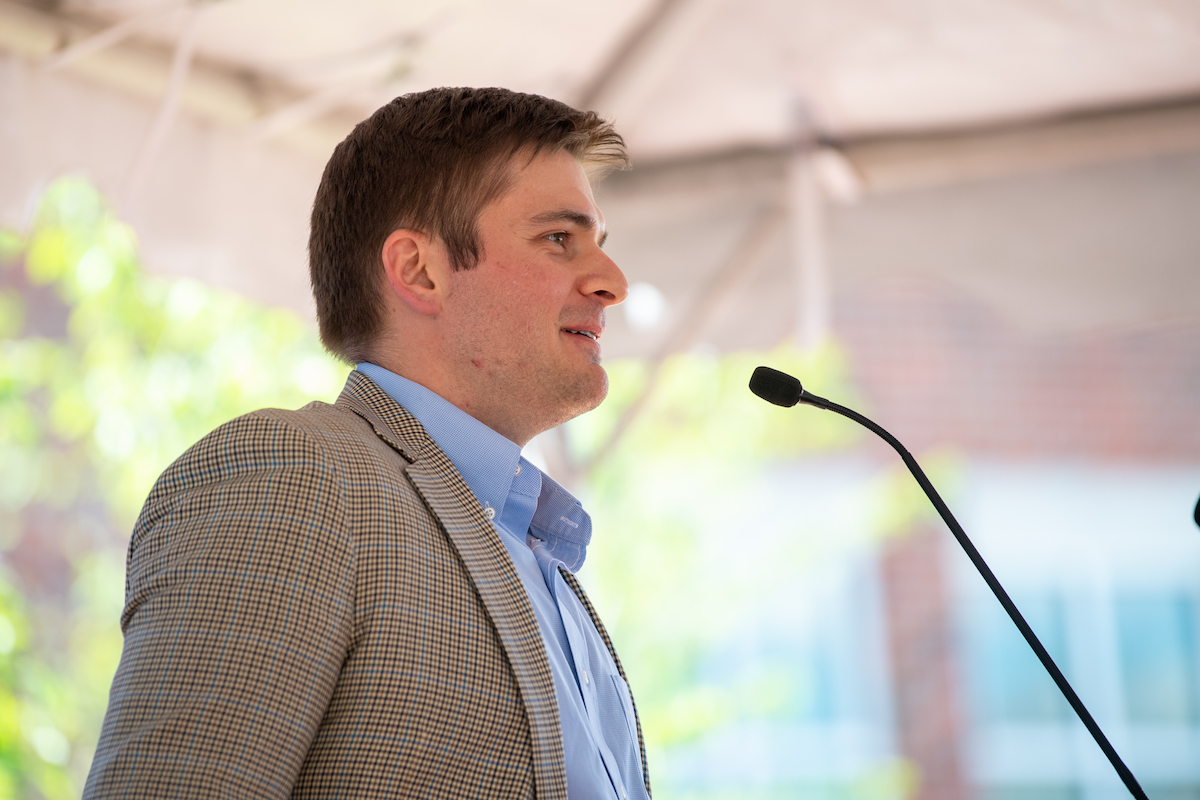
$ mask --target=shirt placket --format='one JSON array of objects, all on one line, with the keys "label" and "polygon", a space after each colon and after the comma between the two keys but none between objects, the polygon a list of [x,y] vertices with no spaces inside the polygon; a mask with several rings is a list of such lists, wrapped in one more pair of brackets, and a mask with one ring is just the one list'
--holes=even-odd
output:
[{"label": "shirt placket", "polygon": [[577,677],[577,684],[584,702],[589,728],[617,796],[623,800],[628,796],[616,761],[601,730],[596,681],[598,677],[593,673],[588,656],[588,647],[574,615],[565,605],[563,598],[574,595],[556,569],[554,584],[554,595],[569,643]]}]

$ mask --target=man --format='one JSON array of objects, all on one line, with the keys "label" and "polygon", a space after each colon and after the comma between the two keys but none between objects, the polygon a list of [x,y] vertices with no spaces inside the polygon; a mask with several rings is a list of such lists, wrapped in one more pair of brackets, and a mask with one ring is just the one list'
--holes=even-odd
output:
[{"label": "man", "polygon": [[584,169],[624,165],[623,141],[603,119],[544,98],[498,90],[440,89],[398,98],[355,129],[330,158],[313,206],[310,263],[322,339],[332,352],[359,365],[336,404],[255,412],[219,428],[182,456],[156,483],[134,530],[129,551],[123,651],[85,797],[456,797],[623,798],[649,796],[639,724],[617,655],[575,577],[591,533],[578,502],[519,455],[531,437],[599,404],[608,389],[598,347],[606,308],[626,296],[626,278],[601,249],[606,233]]}]

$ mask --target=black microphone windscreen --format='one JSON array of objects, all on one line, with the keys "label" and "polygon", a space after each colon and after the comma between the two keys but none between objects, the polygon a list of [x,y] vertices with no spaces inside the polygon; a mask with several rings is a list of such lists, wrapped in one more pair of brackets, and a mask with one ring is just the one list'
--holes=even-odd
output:
[{"label": "black microphone windscreen", "polygon": [[800,400],[803,389],[800,381],[794,377],[774,369],[764,366],[759,366],[754,371],[750,380],[749,387],[754,394],[767,401],[776,405],[787,407],[795,406]]}]

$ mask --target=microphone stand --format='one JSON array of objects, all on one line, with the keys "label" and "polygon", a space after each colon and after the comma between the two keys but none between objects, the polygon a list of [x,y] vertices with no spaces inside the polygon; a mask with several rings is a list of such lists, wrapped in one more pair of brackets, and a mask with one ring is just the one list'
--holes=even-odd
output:
[{"label": "microphone stand", "polygon": [[[750,382],[750,388],[758,396],[777,405],[789,407],[802,403],[835,412],[852,420],[872,431],[895,449],[978,571],[1012,620],[1133,796],[1137,800],[1148,800],[1147,795],[1106,737],[1094,719],[955,518],[915,459],[899,441],[885,429],[859,413],[806,391],[795,377],[761,365],[756,368]],[[1200,525],[1200,503],[1196,513]]]}]

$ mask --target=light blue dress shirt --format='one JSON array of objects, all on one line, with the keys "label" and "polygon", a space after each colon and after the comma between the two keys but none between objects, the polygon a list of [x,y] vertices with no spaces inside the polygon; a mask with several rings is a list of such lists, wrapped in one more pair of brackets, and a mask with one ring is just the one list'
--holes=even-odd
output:
[{"label": "light blue dress shirt", "polygon": [[582,604],[558,571],[560,566],[574,573],[582,566],[591,534],[591,519],[574,497],[522,456],[517,445],[426,388],[374,364],[362,363],[357,367],[416,418],[453,463],[492,520],[524,586],[540,628],[554,683],[561,722],[569,799],[647,800],[631,696],[603,641]]}]

